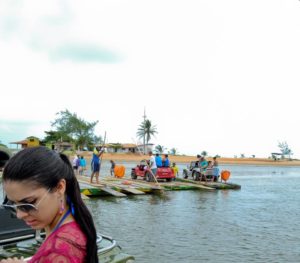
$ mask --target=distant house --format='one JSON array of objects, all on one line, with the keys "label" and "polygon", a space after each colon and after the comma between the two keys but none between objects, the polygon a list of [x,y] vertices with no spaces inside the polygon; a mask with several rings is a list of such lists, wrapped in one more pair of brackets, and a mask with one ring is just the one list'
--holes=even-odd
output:
[{"label": "distant house", "polygon": [[275,152],[271,153],[272,159],[276,161],[277,160],[285,158],[283,157],[285,156],[281,153],[273,153]]},{"label": "distant house", "polygon": [[[107,143],[109,144],[105,144],[106,151],[109,153],[143,153],[144,146],[142,145],[138,145],[130,143],[120,144],[122,143]],[[145,145],[146,151],[146,153],[151,150],[151,152],[153,148],[153,144],[147,144]]]},{"label": "distant house", "polygon": [[21,145],[21,149],[23,149],[29,147],[33,147],[38,146],[40,145],[40,141],[39,138],[33,136],[29,136],[31,137],[27,137],[25,140],[14,142],[10,142],[10,144],[16,144],[17,146],[17,150],[19,147],[19,145]]},{"label": "distant house", "polygon": [[52,150],[55,150],[59,152],[68,151],[69,151],[75,148],[74,144],[67,142],[55,142],[52,146],[52,148],[55,148]]},{"label": "distant house", "polygon": [[[145,153],[146,155],[149,151],[153,151],[153,148],[154,144],[145,144]],[[138,145],[137,146],[137,150],[139,153],[143,153],[144,151],[144,145],[142,144]]]}]

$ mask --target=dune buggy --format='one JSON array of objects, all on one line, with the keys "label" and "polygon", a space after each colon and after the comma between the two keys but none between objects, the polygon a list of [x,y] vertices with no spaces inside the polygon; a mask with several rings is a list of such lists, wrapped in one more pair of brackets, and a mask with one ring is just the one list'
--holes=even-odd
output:
[{"label": "dune buggy", "polygon": [[[136,179],[139,177],[140,177],[149,182],[154,181],[151,170],[149,168],[148,164],[146,160],[142,160],[134,169],[133,167],[131,173],[131,177],[132,179]],[[175,177],[173,170],[169,167],[159,167],[158,166],[156,175],[155,175],[157,180],[162,179],[164,179],[169,182],[173,180]]]},{"label": "dune buggy", "polygon": [[199,162],[197,161],[193,161],[186,167],[188,168],[183,169],[183,178],[185,179],[189,179],[187,178],[192,177],[193,180],[198,181],[203,181],[212,180],[217,181],[218,179],[219,178],[214,175],[218,174],[217,175],[219,174],[219,169],[217,168],[211,168],[203,169],[200,167],[199,166]]}]

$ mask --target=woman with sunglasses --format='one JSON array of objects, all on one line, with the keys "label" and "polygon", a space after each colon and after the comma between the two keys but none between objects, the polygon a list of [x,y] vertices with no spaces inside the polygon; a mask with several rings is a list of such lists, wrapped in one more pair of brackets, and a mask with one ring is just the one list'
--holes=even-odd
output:
[{"label": "woman with sunglasses", "polygon": [[[82,200],[78,183],[71,165],[67,157],[63,154],[59,154],[44,147],[25,148],[11,158],[4,168],[3,175],[3,187],[7,195],[7,202],[3,206],[15,211],[17,217],[23,220],[34,229],[45,229],[46,235],[46,239],[37,252],[29,261],[31,263],[66,262],[75,263],[87,262],[92,263],[98,263],[96,238],[96,231],[91,214]],[[0,261],[1,263],[14,262],[25,262],[21,259],[8,259]]]}]

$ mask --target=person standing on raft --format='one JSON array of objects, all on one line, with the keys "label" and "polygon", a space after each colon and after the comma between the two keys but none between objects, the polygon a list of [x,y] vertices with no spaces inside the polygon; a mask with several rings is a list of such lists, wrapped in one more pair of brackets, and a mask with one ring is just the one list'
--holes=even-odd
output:
[{"label": "person standing on raft", "polygon": [[93,183],[93,178],[95,175],[96,179],[96,183],[99,184],[99,177],[101,161],[100,158],[102,155],[104,151],[102,148],[103,147],[96,147],[94,150],[91,164],[91,168],[92,172],[91,174],[90,183]]}]

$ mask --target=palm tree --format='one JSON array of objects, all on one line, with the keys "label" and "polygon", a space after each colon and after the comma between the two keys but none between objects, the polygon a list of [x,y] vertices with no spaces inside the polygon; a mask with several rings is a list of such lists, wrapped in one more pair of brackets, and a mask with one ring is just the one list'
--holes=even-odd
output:
[{"label": "palm tree", "polygon": [[204,158],[205,157],[207,156],[207,151],[202,151],[201,154]]},{"label": "palm tree", "polygon": [[165,148],[165,147],[161,145],[157,145],[155,148],[156,151],[161,154],[164,152]]},{"label": "palm tree", "polygon": [[174,155],[178,154],[178,150],[175,148],[171,148],[170,150],[170,154],[173,155]]},{"label": "palm tree", "polygon": [[[150,120],[146,119],[140,125],[137,132],[137,137],[140,139],[145,138],[146,143],[148,144],[152,136],[155,136],[156,132],[157,134],[156,126],[152,124]],[[145,155],[145,152],[144,153]]]}]

